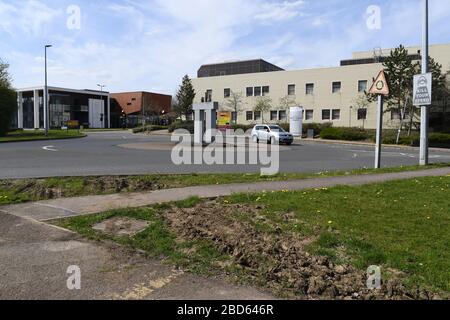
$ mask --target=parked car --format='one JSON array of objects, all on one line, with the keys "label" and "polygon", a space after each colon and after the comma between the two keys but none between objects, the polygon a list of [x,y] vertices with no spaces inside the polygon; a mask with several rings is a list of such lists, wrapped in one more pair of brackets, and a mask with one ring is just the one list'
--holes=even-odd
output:
[{"label": "parked car", "polygon": [[254,143],[259,143],[261,140],[270,144],[275,144],[277,141],[281,144],[285,144],[290,145],[293,143],[294,139],[293,135],[285,131],[284,129],[277,125],[256,125],[252,131],[252,139]]}]

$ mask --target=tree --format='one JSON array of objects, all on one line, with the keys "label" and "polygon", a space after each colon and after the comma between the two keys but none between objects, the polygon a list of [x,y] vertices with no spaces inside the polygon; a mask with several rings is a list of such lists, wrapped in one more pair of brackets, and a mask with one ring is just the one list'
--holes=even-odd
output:
[{"label": "tree", "polygon": [[191,80],[188,75],[183,77],[182,83],[176,96],[178,102],[176,112],[188,119],[191,114],[192,114],[193,110],[193,102],[196,94],[193,86]]},{"label": "tree", "polygon": [[260,112],[262,121],[264,124],[264,114],[271,110],[272,106],[272,99],[271,99],[268,97],[258,97],[254,108],[254,112]]},{"label": "tree", "polygon": [[0,58],[0,87],[11,88],[11,78],[8,71],[9,66],[10,65],[2,61]]},{"label": "tree", "polygon": [[9,65],[0,60],[0,135],[5,135],[9,131],[11,124],[12,117],[17,106],[17,102],[16,93],[12,88],[11,83],[11,79],[8,71]]},{"label": "tree", "polygon": [[413,78],[416,72],[416,67],[413,63],[411,58],[407,50],[404,46],[400,45],[399,47],[391,51],[390,55],[385,60],[383,64],[390,88],[390,94],[384,99],[387,106],[386,112],[391,112],[393,111],[400,115],[400,123],[399,125],[397,142],[398,144],[403,127],[406,114],[409,114],[411,118],[410,127],[410,131],[413,122],[415,111],[415,107],[412,105],[411,100],[413,85]]},{"label": "tree", "polygon": [[[299,106],[299,103],[297,103],[296,98],[295,96],[291,95],[287,95],[279,99],[280,109],[282,110],[286,110],[286,113],[288,113],[289,109],[292,107]],[[288,117],[286,117],[286,122],[288,121]]]},{"label": "tree", "polygon": [[[358,115],[360,110],[366,109],[366,113],[370,104],[371,103],[368,97],[365,93],[361,94],[357,97],[357,98],[353,100],[354,105],[356,106],[356,111]],[[365,129],[365,121],[366,119],[364,117],[363,122],[363,129]]]},{"label": "tree", "polygon": [[228,110],[232,110],[235,114],[235,116],[234,123],[237,124],[238,116],[238,115],[242,110],[241,106],[243,101],[243,95],[241,92],[237,92],[231,91],[230,96],[226,101],[224,105]]}]

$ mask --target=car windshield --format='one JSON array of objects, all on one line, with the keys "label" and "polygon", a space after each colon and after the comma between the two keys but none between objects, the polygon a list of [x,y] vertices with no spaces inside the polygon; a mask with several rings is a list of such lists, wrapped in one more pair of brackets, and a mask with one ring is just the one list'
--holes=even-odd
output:
[{"label": "car windshield", "polygon": [[278,126],[271,126],[269,127],[271,131],[276,132],[285,132],[285,130]]}]

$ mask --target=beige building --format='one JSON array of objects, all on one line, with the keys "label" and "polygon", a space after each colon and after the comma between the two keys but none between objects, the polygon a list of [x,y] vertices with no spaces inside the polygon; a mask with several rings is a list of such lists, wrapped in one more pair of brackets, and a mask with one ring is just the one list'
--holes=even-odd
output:
[{"label": "beige building", "polygon": [[[226,105],[233,93],[238,93],[242,95],[240,110],[237,115],[238,123],[243,124],[255,124],[263,122],[278,123],[288,121],[287,101],[292,105],[298,105],[304,108],[304,123],[321,123],[332,122],[335,127],[363,127],[371,129],[376,128],[376,104],[372,103],[363,108],[357,98],[364,95],[364,91],[369,89],[378,72],[383,69],[382,62],[385,56],[390,54],[391,49],[370,51],[354,53],[352,59],[342,61],[339,67],[286,71],[263,60],[241,61],[201,66],[198,73],[198,78],[192,80],[196,93],[195,102],[200,102],[204,98],[219,102],[221,111],[233,111]],[[450,70],[450,44],[436,45],[430,47],[430,56],[443,65],[443,71]],[[261,96],[270,97],[272,109],[263,115],[258,112],[254,112],[255,102]],[[397,127],[399,115],[393,112],[384,116],[386,127]],[[419,47],[407,48],[412,59],[421,60]]]}]

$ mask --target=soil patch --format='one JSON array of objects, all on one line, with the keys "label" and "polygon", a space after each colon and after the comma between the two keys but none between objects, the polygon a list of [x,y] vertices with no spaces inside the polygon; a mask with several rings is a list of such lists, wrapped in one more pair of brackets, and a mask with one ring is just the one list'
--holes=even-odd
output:
[{"label": "soil patch", "polygon": [[150,224],[148,221],[134,219],[127,217],[115,217],[110,219],[109,219],[102,222],[93,226],[93,229],[99,231],[115,236],[133,236],[145,230]]},{"label": "soil patch", "polygon": [[[434,299],[439,297],[434,294],[425,290],[407,290],[399,280],[390,280],[383,282],[380,290],[367,290],[367,276],[365,271],[358,270],[349,265],[336,265],[326,257],[310,255],[304,247],[314,239],[303,239],[295,234],[287,234],[278,226],[264,216],[264,207],[235,204],[229,204],[219,203],[218,201],[201,202],[193,208],[183,208],[171,207],[163,212],[171,229],[182,238],[194,240],[205,239],[211,240],[220,251],[233,257],[234,263],[256,282],[270,288],[275,292],[282,292],[291,296],[309,299]],[[285,222],[294,219],[292,215],[286,214],[282,218]]]}]

